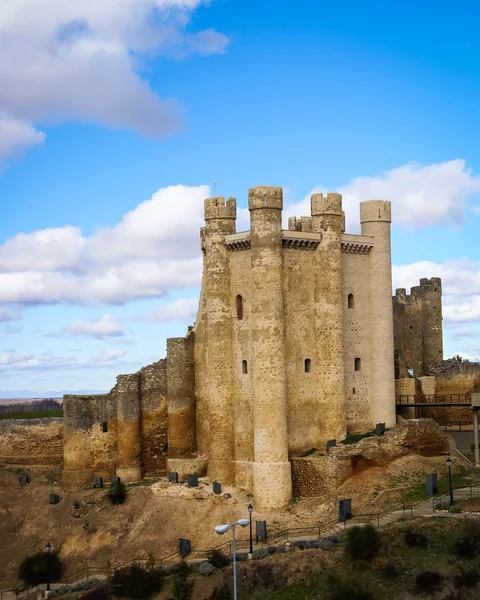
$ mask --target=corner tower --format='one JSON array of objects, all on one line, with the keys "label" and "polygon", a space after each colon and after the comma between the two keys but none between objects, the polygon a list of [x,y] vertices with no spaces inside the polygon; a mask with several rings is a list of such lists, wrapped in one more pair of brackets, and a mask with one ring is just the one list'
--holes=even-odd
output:
[{"label": "corner tower", "polygon": [[292,494],[291,467],[288,458],[287,411],[285,359],[282,238],[282,221],[283,193],[281,188],[262,186],[249,189],[248,205],[250,213],[251,231],[251,273],[253,289],[251,339],[254,436],[253,488],[256,503],[263,508],[280,508],[289,504]]},{"label": "corner tower", "polygon": [[374,244],[370,251],[369,262],[370,311],[371,343],[371,417],[373,423],[384,422],[388,428],[396,425],[394,370],[393,314],[391,295],[392,283],[390,230],[391,218],[391,205],[390,201],[372,200],[360,203],[360,210],[361,232],[363,236],[369,236],[374,238]]}]

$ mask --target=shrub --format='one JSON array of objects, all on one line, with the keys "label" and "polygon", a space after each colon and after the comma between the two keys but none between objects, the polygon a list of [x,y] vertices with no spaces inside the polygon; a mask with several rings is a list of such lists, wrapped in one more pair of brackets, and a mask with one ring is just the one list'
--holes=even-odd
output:
[{"label": "shrub", "polygon": [[448,512],[451,513],[460,513],[462,512],[462,508],[461,507],[457,505],[452,505],[454,506],[449,507]]},{"label": "shrub", "polygon": [[439,501],[435,506],[435,510],[442,511],[447,511],[451,508],[450,507],[449,503],[443,501]]},{"label": "shrub", "polygon": [[457,588],[475,588],[480,580],[480,573],[477,568],[464,569],[463,567],[459,567],[459,571],[454,577],[454,583]]},{"label": "shrub", "polygon": [[127,490],[125,484],[121,482],[111,487],[106,495],[110,502],[114,505],[122,504],[125,502],[127,495]]},{"label": "shrub", "polygon": [[210,562],[206,562],[201,564],[198,570],[199,574],[205,577],[211,576],[217,570]]},{"label": "shrub", "polygon": [[371,560],[378,552],[380,544],[380,537],[378,531],[372,525],[368,524],[363,527],[355,526],[347,530],[346,542],[346,546],[345,550],[348,557],[355,560]]},{"label": "shrub", "polygon": [[164,581],[164,575],[162,570],[158,569],[145,569],[138,565],[134,564],[115,571],[111,580],[114,596],[121,598],[127,598],[133,600],[137,600],[148,599],[156,595],[162,590]]},{"label": "shrub", "polygon": [[109,600],[112,596],[112,586],[104,584],[89,591],[84,595],[82,595],[82,600]]},{"label": "shrub", "polygon": [[173,578],[173,596],[167,600],[192,600],[193,596],[194,581],[191,576],[191,569],[185,561],[181,561]]},{"label": "shrub", "polygon": [[227,584],[224,584],[221,588],[215,587],[212,593],[206,600],[232,600],[232,595],[229,588]]},{"label": "shrub", "polygon": [[57,553],[51,553],[48,557],[46,552],[40,552],[26,558],[20,563],[18,573],[18,578],[22,581],[29,585],[34,585],[40,582],[46,581],[47,577],[47,565],[48,569],[49,578],[51,582],[61,579],[63,571],[63,564]]},{"label": "shrub", "polygon": [[373,595],[366,584],[357,578],[347,576],[341,579],[334,576],[330,576],[327,578],[328,584],[328,590],[324,600],[373,600]]},{"label": "shrub", "polygon": [[441,588],[444,582],[444,577],[441,573],[437,572],[425,571],[426,572],[419,573],[416,577],[416,588],[418,593],[432,593]]},{"label": "shrub", "polygon": [[237,584],[239,589],[239,595],[246,598],[257,597],[258,590],[266,590],[268,591],[280,589],[286,584],[285,576],[279,565],[271,562],[261,561],[251,561],[248,565],[242,564],[238,566]]},{"label": "shrub", "polygon": [[267,548],[262,547],[254,550],[252,556],[253,559],[256,560],[264,558],[269,555],[269,552]]},{"label": "shrub", "polygon": [[228,557],[219,550],[214,549],[209,552],[207,556],[209,563],[218,569],[224,568],[225,566],[229,565],[230,561],[229,557]]},{"label": "shrub", "polygon": [[471,538],[461,538],[455,542],[454,548],[454,552],[459,556],[463,558],[473,558],[477,555],[478,545],[476,540]]},{"label": "shrub", "polygon": [[426,548],[428,545],[428,539],[423,533],[410,530],[406,530],[404,535],[404,539],[405,543],[408,547],[421,547]]},{"label": "shrub", "polygon": [[391,563],[386,563],[388,564],[383,565],[378,568],[379,574],[384,578],[388,580],[392,580],[396,578],[400,575],[400,572],[396,565],[395,565]]}]

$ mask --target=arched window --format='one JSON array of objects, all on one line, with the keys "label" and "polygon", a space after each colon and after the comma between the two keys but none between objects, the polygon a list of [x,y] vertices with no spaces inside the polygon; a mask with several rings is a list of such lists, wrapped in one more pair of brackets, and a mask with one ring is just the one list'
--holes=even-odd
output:
[{"label": "arched window", "polygon": [[237,319],[242,321],[243,317],[243,300],[241,295],[237,295],[236,298],[236,303]]},{"label": "arched window", "polygon": [[106,433],[107,431],[108,433],[108,422],[103,422],[102,425],[102,432]]},{"label": "arched window", "polygon": [[354,307],[354,296],[351,292],[349,295],[348,293],[348,307],[349,309],[353,309]]},{"label": "arched window", "polygon": [[355,362],[354,363],[355,367],[355,371],[360,371],[361,369],[361,358],[357,358],[359,357],[355,358]]},{"label": "arched window", "polygon": [[248,367],[247,362],[248,361],[244,360],[242,362],[242,372],[243,374],[247,374],[248,372]]},{"label": "arched window", "polygon": [[304,365],[305,373],[310,373],[311,369],[311,359],[307,358],[306,360],[305,358]]},{"label": "arched window", "polygon": [[353,395],[357,394],[356,393],[356,389],[354,387],[353,389]]}]

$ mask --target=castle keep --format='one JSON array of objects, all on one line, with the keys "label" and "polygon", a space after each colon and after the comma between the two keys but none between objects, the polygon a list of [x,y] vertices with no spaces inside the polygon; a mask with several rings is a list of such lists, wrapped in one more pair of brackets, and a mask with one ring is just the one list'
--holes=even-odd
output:
[{"label": "castle keep", "polygon": [[[263,186],[249,189],[250,231],[236,233],[236,199],[219,197],[205,199],[205,226],[201,231],[203,277],[197,320],[185,338],[168,339],[166,358],[132,375],[121,375],[110,394],[95,397],[65,396],[64,480],[73,484],[90,480],[93,474],[106,476],[117,474],[126,481],[137,481],[145,474],[164,474],[166,469],[203,474],[226,485],[234,485],[253,491],[257,507],[276,508],[289,504],[292,492],[291,459],[313,448],[324,449],[329,439],[343,440],[347,432],[366,432],[380,422],[388,428],[395,426],[394,315],[398,342],[398,363],[404,371],[411,362],[416,370],[430,357],[429,335],[441,336],[441,323],[429,323],[429,306],[438,300],[428,286],[438,284],[422,281],[414,303],[400,290],[392,306],[390,237],[391,207],[388,201],[373,200],[360,203],[361,235],[346,234],[340,194],[312,194],[310,216],[289,219],[288,230],[282,230],[283,189]],[[421,332],[421,351],[410,352],[409,326]]]}]

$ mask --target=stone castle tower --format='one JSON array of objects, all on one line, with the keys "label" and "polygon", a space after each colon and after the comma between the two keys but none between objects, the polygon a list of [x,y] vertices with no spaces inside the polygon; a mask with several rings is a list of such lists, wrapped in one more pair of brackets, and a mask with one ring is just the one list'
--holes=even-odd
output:
[{"label": "stone castle tower", "polygon": [[291,478],[289,458],[314,448],[324,448],[328,439],[343,439],[347,431],[365,431],[384,421],[389,428],[395,424],[392,302],[391,297],[390,202],[370,201],[361,203],[362,236],[345,234],[341,195],[335,194],[311,196],[311,216],[289,219],[289,230],[282,230],[282,188],[256,187],[249,190],[250,232],[236,233],[236,200],[218,197],[205,200],[205,227],[201,233],[204,268],[199,311],[194,329],[195,341],[196,436],[198,454],[208,457],[208,473],[210,478],[252,490],[257,503],[264,507],[286,505],[291,499]]},{"label": "stone castle tower", "polygon": [[[195,472],[226,484],[253,491],[257,508],[280,508],[290,503],[292,492],[291,460],[314,448],[325,449],[328,439],[344,440],[346,433],[371,431],[377,422],[395,426],[394,325],[391,289],[390,202],[375,200],[360,203],[361,235],[346,234],[340,194],[312,194],[310,216],[289,219],[288,230],[282,230],[283,189],[265,186],[249,189],[250,231],[236,233],[236,199],[217,197],[205,199],[205,227],[200,230],[204,266],[199,308],[195,324],[186,337],[167,340],[167,357],[132,375],[121,375],[109,395],[64,397],[65,426],[64,481],[74,486],[94,475],[119,475],[126,481],[138,481],[145,473],[159,475],[175,470],[182,474]],[[433,302],[425,291],[425,305]]]},{"label": "stone castle tower", "polygon": [[406,294],[406,289],[397,289],[396,294],[393,298],[394,324],[395,360],[396,379],[408,377],[408,370],[412,370],[415,377],[423,377],[426,373],[427,366],[443,361],[442,310],[442,290],[440,278],[422,278],[419,286],[412,287],[410,296]]}]

